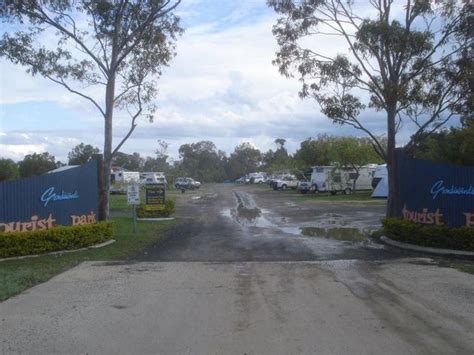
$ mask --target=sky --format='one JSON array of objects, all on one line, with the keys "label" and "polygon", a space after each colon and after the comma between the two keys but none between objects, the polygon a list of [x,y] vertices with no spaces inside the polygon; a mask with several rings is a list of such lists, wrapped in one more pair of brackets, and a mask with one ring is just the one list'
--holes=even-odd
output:
[{"label": "sky", "polygon": [[[229,154],[242,142],[249,142],[261,150],[275,149],[274,139],[284,137],[289,152],[293,153],[304,139],[322,134],[363,136],[363,132],[334,124],[321,113],[315,100],[301,100],[297,95],[301,85],[296,78],[289,79],[280,75],[277,67],[271,64],[278,46],[271,32],[278,16],[260,0],[184,0],[177,10],[186,32],[178,39],[176,56],[156,84],[159,92],[156,101],[158,107],[153,124],[142,118],[132,136],[120,150],[126,153],[138,152],[144,156],[153,156],[159,138],[169,143],[169,155],[176,161],[180,145],[205,140],[212,140],[219,149]],[[0,157],[21,160],[25,154],[47,151],[63,162],[67,162],[67,154],[80,142],[103,148],[103,120],[95,107],[83,99],[66,91],[61,87],[39,76],[33,77],[25,72],[24,68],[0,58]],[[130,120],[124,112],[116,112],[114,120],[114,145],[118,143],[128,130]],[[377,134],[383,134],[386,128],[383,115],[370,112],[364,113],[367,124]],[[346,52],[347,48],[329,37],[317,43],[330,53]],[[400,132],[400,141],[407,140],[409,130]]]}]

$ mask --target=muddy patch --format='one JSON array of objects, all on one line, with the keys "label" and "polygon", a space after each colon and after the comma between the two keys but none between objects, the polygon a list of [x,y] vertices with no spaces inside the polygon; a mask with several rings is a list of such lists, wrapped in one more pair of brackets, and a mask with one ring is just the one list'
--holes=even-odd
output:
[{"label": "muddy patch", "polygon": [[251,226],[264,228],[269,227],[273,224],[262,216],[262,211],[256,204],[253,198],[248,194],[238,191],[234,191],[234,196],[237,202],[237,206],[235,208],[227,209],[221,212],[222,215],[229,217],[235,222],[243,226]]}]

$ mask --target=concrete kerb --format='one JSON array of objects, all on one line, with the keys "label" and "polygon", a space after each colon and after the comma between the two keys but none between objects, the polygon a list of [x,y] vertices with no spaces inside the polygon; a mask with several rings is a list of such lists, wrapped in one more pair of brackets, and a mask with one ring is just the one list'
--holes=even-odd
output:
[{"label": "concrete kerb", "polygon": [[137,218],[137,221],[168,221],[176,219],[173,217],[168,217],[166,218]]},{"label": "concrete kerb", "polygon": [[465,251],[448,249],[434,248],[430,247],[426,247],[395,241],[385,236],[380,237],[380,239],[385,244],[407,250],[416,251],[420,252],[446,256],[450,255],[463,256],[467,256],[474,257],[474,252]]},{"label": "concrete kerb", "polygon": [[115,242],[117,240],[112,239],[105,242],[93,245],[88,247],[77,249],[72,250],[68,250],[56,251],[42,254],[28,255],[14,257],[2,258],[1,257],[0,262],[5,261],[14,260],[18,260],[30,258],[34,258],[42,256],[47,256],[63,254],[76,252],[83,251],[91,249],[95,249],[107,246]]}]

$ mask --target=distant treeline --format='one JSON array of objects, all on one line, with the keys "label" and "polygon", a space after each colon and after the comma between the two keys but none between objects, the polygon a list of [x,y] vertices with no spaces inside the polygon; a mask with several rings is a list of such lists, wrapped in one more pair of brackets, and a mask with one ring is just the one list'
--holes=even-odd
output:
[{"label": "distant treeline", "polygon": [[[384,163],[373,148],[369,139],[364,138],[321,135],[302,141],[298,150],[293,154],[289,154],[285,146],[286,140],[282,138],[274,139],[275,148],[262,152],[249,143],[243,143],[235,147],[234,151],[229,155],[218,149],[212,141],[203,141],[182,145],[179,149],[179,160],[172,161],[167,154],[168,144],[164,141],[158,140],[155,155],[142,157],[139,153],[128,154],[120,152],[113,158],[113,165],[132,171],[157,171],[164,172],[169,176],[189,176],[204,182],[218,182],[236,179],[248,173],[259,171],[272,172],[283,170],[304,171],[314,165],[329,165],[334,162],[346,166],[358,167],[370,163]],[[470,121],[462,127],[445,130],[433,134],[411,149],[410,154],[416,157],[465,165],[474,165],[474,123]],[[9,159],[0,159],[0,180],[12,179],[40,175],[48,171],[64,165],[47,152],[28,155],[21,161],[17,163]],[[68,154],[68,165],[80,165],[91,159],[92,155],[101,152],[97,147],[81,143]]]}]

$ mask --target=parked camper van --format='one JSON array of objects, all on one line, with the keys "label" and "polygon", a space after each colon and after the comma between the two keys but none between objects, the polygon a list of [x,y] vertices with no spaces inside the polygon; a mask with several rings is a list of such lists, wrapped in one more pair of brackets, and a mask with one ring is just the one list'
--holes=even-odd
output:
[{"label": "parked camper van", "polygon": [[140,181],[140,177],[139,172],[134,172],[122,170],[114,170],[111,174],[111,184],[110,193],[126,193],[127,185],[134,182],[137,183]]},{"label": "parked camper van", "polygon": [[372,190],[372,183],[373,173],[375,169],[375,165],[369,165],[367,166],[363,166],[358,169],[333,166],[316,166],[312,168],[311,179],[311,186],[314,191],[323,192],[328,192],[335,194],[338,192],[342,192],[345,194],[350,194],[355,190]]},{"label": "parked camper van", "polygon": [[166,188],[168,184],[165,175],[163,172],[143,172],[141,173],[140,174],[140,183],[143,184],[155,184],[164,185]]}]

